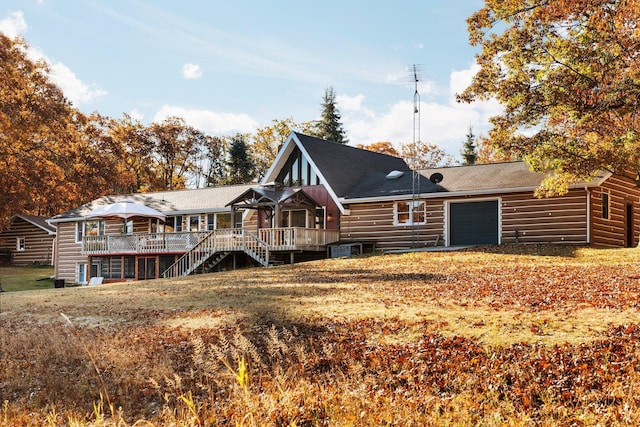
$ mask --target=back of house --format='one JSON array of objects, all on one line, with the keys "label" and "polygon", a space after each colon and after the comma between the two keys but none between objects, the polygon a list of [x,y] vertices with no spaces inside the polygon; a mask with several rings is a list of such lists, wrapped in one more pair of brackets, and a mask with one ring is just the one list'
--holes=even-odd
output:
[{"label": "back of house", "polygon": [[[531,171],[524,162],[451,167],[412,171],[402,159],[293,132],[286,140],[262,182],[244,185],[151,193],[107,196],[53,218],[50,222],[58,228],[58,244],[55,257],[56,277],[74,283],[87,283],[95,276],[107,281],[138,280],[224,270],[247,265],[271,265],[319,258],[345,253],[331,248],[369,248],[386,251],[417,248],[519,243],[590,244],[617,247],[638,245],[640,191],[634,181],[607,173],[596,176],[593,180],[574,184],[566,195],[538,200],[533,193],[545,176]],[[162,216],[120,218],[91,216],[93,210],[127,200],[154,209]]]}]

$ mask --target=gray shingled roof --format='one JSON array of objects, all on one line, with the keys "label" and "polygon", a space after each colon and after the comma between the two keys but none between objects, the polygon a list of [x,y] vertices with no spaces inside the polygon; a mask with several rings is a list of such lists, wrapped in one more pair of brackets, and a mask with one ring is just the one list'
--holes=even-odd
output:
[{"label": "gray shingled roof", "polygon": [[439,186],[431,182],[428,178],[418,174],[414,183],[413,171],[403,171],[402,175],[396,178],[389,179],[386,173],[374,173],[366,175],[355,187],[350,190],[344,199],[352,199],[367,198],[412,195],[414,190],[418,193],[432,193],[442,191]]},{"label": "gray shingled roof", "polygon": [[403,159],[383,154],[317,138],[298,133],[295,133],[298,139],[331,187],[338,197],[343,197],[363,179],[368,175],[374,173],[381,173],[386,174],[394,170],[408,171],[409,168]]},{"label": "gray shingled roof", "polygon": [[[519,161],[515,162],[498,163],[425,169],[418,171],[427,178],[435,173],[442,173],[443,179],[440,185],[444,191],[454,192],[497,191],[512,189],[530,189],[538,187],[546,175],[542,173],[538,173],[531,171],[527,163]],[[600,173],[591,183],[597,182],[606,176]]]},{"label": "gray shingled roof", "polygon": [[51,224],[47,223],[48,218],[40,216],[25,214],[16,214],[11,218],[19,218],[32,224],[40,228],[50,234],[56,234],[56,227],[52,226]]},{"label": "gray shingled roof", "polygon": [[52,223],[81,218],[95,208],[126,199],[130,199],[155,209],[168,215],[187,213],[225,211],[229,209],[225,205],[230,201],[257,184],[248,184],[219,187],[171,191],[106,196],[52,218]]},{"label": "gray shingled roof", "polygon": [[530,188],[539,186],[542,180],[545,176],[544,174],[532,172],[526,163],[521,162],[514,162],[460,166],[426,169],[418,171],[427,178],[436,173],[442,174],[443,179],[440,185],[445,191],[453,192],[460,191],[471,191],[510,188]]}]

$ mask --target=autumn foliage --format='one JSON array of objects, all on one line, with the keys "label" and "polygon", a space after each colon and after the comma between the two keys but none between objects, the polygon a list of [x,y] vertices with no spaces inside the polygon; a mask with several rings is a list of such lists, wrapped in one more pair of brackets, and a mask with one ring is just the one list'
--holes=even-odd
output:
[{"label": "autumn foliage", "polygon": [[606,250],[537,246],[506,246],[452,253],[419,253],[334,260],[215,274],[170,281],[151,281],[98,287],[11,293],[1,296],[0,361],[0,425],[217,425],[318,425],[632,425],[640,422],[640,358],[640,329],[637,313],[640,303],[640,270],[637,249]]},{"label": "autumn foliage", "polygon": [[640,166],[640,116],[637,108],[640,95],[640,35],[637,24],[640,20],[640,3],[636,0],[560,0],[556,1],[486,0],[483,7],[468,19],[470,43],[482,49],[477,58],[480,68],[471,85],[458,98],[463,101],[496,98],[504,107],[504,113],[491,119],[493,127],[489,134],[490,143],[506,154],[524,158],[538,171],[553,171],[556,175],[543,183],[539,195],[556,194],[569,182],[590,177],[600,170],[626,174],[635,179]]}]

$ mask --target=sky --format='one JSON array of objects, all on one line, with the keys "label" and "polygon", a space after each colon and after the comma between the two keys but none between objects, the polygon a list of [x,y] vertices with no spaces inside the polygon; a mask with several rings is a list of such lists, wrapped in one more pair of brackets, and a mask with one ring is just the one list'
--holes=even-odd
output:
[{"label": "sky", "polygon": [[[176,115],[208,135],[220,136],[251,132],[288,117],[299,123],[320,119],[324,91],[332,86],[350,145],[389,141],[397,145],[417,139],[436,144],[457,160],[470,127],[477,136],[489,130],[488,118],[501,112],[499,104],[489,101],[459,105],[454,97],[468,85],[477,68],[474,57],[479,48],[469,46],[466,19],[483,5],[483,0],[410,0],[376,1],[330,0],[321,1],[259,0],[210,1],[204,0],[0,0],[0,31],[12,37],[20,35],[29,43],[31,58],[47,60],[51,67],[53,80],[75,106],[85,113],[97,112],[118,119],[126,113],[146,124]],[[418,72],[419,114],[414,114],[414,64]]]}]

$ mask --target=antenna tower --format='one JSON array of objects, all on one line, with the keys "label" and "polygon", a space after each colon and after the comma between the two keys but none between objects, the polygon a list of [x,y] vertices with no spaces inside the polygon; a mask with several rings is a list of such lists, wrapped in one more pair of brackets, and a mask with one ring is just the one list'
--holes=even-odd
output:
[{"label": "antenna tower", "polygon": [[[420,141],[420,97],[418,89],[419,75],[419,66],[413,64],[411,68],[413,76],[414,87],[413,124],[413,144],[416,158],[414,160],[414,165],[418,164],[418,160],[419,153],[416,148]],[[412,172],[412,204],[410,212],[411,212],[413,228],[412,239],[412,247],[419,247],[420,235],[420,230],[419,225],[414,223],[416,216],[414,210],[419,206],[420,184],[420,173],[415,168]]]}]

